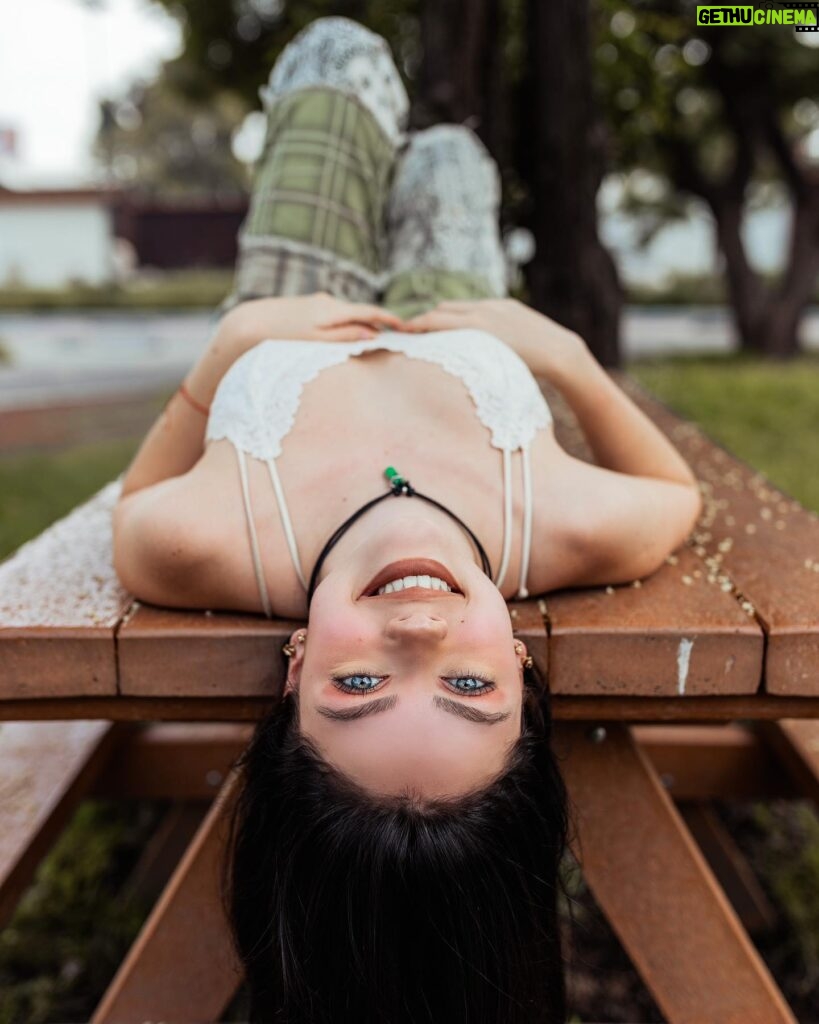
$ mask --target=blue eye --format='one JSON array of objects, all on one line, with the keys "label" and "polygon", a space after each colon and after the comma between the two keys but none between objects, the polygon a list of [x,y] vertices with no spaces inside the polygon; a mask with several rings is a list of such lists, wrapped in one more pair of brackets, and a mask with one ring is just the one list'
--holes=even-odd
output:
[{"label": "blue eye", "polygon": [[374,691],[381,683],[384,677],[377,676],[363,673],[344,676],[336,676],[332,677],[334,685],[339,689],[347,693],[364,694]]},{"label": "blue eye", "polygon": [[465,674],[461,676],[446,677],[445,681],[449,687],[459,694],[467,696],[478,696],[496,689],[493,682],[474,675]]}]

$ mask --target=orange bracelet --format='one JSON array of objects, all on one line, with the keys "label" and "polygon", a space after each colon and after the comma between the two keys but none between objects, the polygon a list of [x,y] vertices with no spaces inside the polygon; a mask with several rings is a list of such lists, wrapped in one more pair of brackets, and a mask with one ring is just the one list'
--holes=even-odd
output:
[{"label": "orange bracelet", "polygon": [[179,392],[192,408],[204,415],[209,417],[209,407],[202,404],[192,397],[183,381],[178,390]]}]

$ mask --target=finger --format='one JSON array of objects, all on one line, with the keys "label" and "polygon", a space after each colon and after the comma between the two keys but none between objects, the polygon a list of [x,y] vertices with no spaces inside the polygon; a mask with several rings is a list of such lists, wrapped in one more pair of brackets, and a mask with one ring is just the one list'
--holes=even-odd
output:
[{"label": "finger", "polygon": [[403,324],[401,318],[376,305],[361,303],[348,303],[331,318],[324,322],[323,326],[334,326],[339,324],[353,321],[373,324],[386,325],[399,330]]},{"label": "finger", "polygon": [[422,331],[443,330],[459,326],[463,322],[463,317],[457,313],[439,311],[435,309],[410,319],[407,323],[410,328]]},{"label": "finger", "polygon": [[339,341],[349,341],[372,340],[378,336],[378,332],[371,327],[365,324],[350,323],[345,325],[324,329],[320,332],[322,340]]},{"label": "finger", "polygon": [[457,300],[444,300],[439,302],[435,308],[442,311],[459,313],[467,313],[474,312],[477,304],[473,301]]}]

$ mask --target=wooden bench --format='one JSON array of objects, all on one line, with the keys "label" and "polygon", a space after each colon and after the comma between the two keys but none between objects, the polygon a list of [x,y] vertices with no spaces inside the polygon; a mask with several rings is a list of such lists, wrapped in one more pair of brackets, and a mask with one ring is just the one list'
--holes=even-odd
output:
[{"label": "wooden bench", "polygon": [[[819,796],[819,689],[819,519],[649,396],[625,375],[616,380],[680,448],[702,482],[705,510],[687,543],[652,577],[632,584],[559,592],[511,607],[515,628],[548,678],[553,700],[557,749],[570,792],[576,829],[572,849],[596,898],[666,1018],[673,1023],[713,1021],[757,1024],[795,1020],[747,935],[770,918],[770,909],[732,842],[707,806],[716,797]],[[295,624],[242,615],[176,612],[140,605],[118,586],[110,561],[110,514],[119,486],[115,482],[0,566],[0,720],[31,724],[0,727],[3,840],[0,844],[0,913],[8,914],[34,867],[82,794],[213,801],[98,1010],[94,1021],[217,1020],[241,981],[229,944],[217,894],[216,868],[224,839],[225,810],[236,790],[231,765],[280,683],[280,648]],[[590,458],[576,423],[557,393],[547,390],[561,443],[576,456]],[[55,749],[52,720],[72,721],[63,749]],[[31,792],[16,808],[6,795],[17,785]]]}]

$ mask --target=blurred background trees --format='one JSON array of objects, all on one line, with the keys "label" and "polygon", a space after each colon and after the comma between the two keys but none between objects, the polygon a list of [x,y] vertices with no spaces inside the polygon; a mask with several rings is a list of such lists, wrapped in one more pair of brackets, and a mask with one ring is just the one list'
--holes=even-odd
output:
[{"label": "blurred background trees", "polygon": [[[599,240],[597,220],[598,190],[606,175],[619,175],[623,207],[639,220],[645,241],[698,202],[709,211],[738,333],[744,350],[788,358],[800,349],[799,324],[819,272],[819,63],[816,50],[798,43],[791,28],[697,28],[694,0],[549,0],[209,0],[155,0],[182,22],[184,42],[182,54],[165,64],[156,82],[137,86],[122,100],[103,103],[98,149],[114,172],[152,190],[236,189],[249,187],[248,170],[231,154],[228,142],[248,115],[259,110],[258,89],[283,46],[315,17],[340,13],[364,22],[389,40],[413,100],[412,126],[422,127],[440,120],[469,123],[478,133],[500,164],[504,183],[503,229],[530,231],[533,253],[524,270],[524,295],[533,305],[584,334],[603,365],[616,365],[622,292],[613,260]],[[781,275],[770,281],[750,262],[744,232],[746,211],[767,202],[788,206],[791,238]],[[247,137],[253,117],[238,136]]]}]

